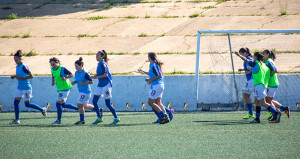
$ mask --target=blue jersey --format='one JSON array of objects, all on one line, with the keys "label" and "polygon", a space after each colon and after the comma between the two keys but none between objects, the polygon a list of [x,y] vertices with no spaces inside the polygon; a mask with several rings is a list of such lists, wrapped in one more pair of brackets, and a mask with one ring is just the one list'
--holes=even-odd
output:
[{"label": "blue jersey", "polygon": [[[246,78],[248,82],[250,80],[253,79],[252,73],[248,73],[250,74],[246,74]],[[250,71],[247,67],[251,66],[246,62],[244,62],[244,70],[246,71]],[[250,56],[245,57],[250,61],[253,61],[253,58]]]},{"label": "blue jersey", "polygon": [[98,85],[96,86],[100,87],[103,87],[107,85],[109,82],[112,87],[112,77],[108,67],[106,63],[104,63],[106,62],[102,60],[102,61],[98,63],[97,70],[97,76],[100,76],[104,74],[105,73],[107,73],[108,77],[104,78],[98,78]]},{"label": "blue jersey", "polygon": [[84,93],[89,94],[91,93],[91,89],[90,85],[82,85],[78,83],[80,82],[84,82],[84,83],[92,80],[89,73],[88,73],[84,70],[83,69],[81,73],[80,74],[77,70],[75,73],[75,81],[77,82],[78,90],[80,93]]},{"label": "blue jersey", "polygon": [[255,74],[259,72],[260,68],[260,66],[256,63],[257,62],[253,60],[249,62],[249,65],[251,68],[252,73]]},{"label": "blue jersey", "polygon": [[[30,71],[28,67],[25,64],[21,63],[21,64],[16,66],[16,76],[22,77],[26,77],[29,76]],[[28,90],[32,89],[31,85],[29,81],[29,79],[25,79],[27,80],[18,80],[18,84],[17,89],[22,90]]]},{"label": "blue jersey", "polygon": [[[148,73],[150,77],[150,79],[151,79],[159,75],[163,75],[163,74],[160,68],[156,62],[155,62],[151,64],[150,64],[149,68],[149,72]],[[163,83],[163,78],[160,78],[156,80],[151,82],[151,88],[152,86],[152,85],[161,84]]]},{"label": "blue jersey", "polygon": [[269,68],[271,72],[273,71],[277,71],[277,69],[274,62],[270,61],[266,61],[266,63],[265,63],[268,68]]}]

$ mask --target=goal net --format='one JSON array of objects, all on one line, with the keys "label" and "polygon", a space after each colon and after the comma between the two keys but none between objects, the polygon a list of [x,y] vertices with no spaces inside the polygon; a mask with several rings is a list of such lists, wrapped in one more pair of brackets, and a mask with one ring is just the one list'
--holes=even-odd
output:
[{"label": "goal net", "polygon": [[[196,69],[197,89],[197,108],[205,108],[207,107],[217,109],[228,107],[236,109],[240,109],[244,108],[245,104],[242,93],[242,89],[247,81],[244,73],[237,70],[243,68],[243,61],[232,53],[236,51],[238,52],[240,48],[249,48],[252,53],[257,52],[261,52],[266,49],[275,52],[277,58],[275,59],[276,66],[279,72],[278,75],[280,85],[276,93],[274,100],[276,100],[284,105],[290,106],[292,110],[296,110],[296,104],[300,102],[300,30],[238,30],[198,31],[198,32]],[[199,76],[198,72],[203,75]]]}]

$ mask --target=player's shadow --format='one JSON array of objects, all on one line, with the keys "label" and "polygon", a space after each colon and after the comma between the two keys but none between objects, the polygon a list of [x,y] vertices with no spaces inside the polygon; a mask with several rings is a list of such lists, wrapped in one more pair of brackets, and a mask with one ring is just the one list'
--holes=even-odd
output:
[{"label": "player's shadow", "polygon": [[[137,126],[152,125],[154,124],[150,123],[136,123],[128,124],[124,124],[118,123],[120,124],[111,125],[113,124],[103,124],[99,126],[102,127],[124,127]],[[97,125],[90,125],[94,127]]]},{"label": "player's shadow", "polygon": [[194,121],[192,122],[201,123],[205,123],[203,124],[207,126],[210,125],[242,125],[253,124],[249,122],[251,121],[241,120],[229,120],[231,121],[225,120],[216,120],[214,121]]}]

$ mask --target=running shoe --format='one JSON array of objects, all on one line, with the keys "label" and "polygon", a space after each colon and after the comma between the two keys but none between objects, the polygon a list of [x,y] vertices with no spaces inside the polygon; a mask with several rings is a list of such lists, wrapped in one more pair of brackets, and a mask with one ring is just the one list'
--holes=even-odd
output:
[{"label": "running shoe", "polygon": [[253,118],[256,117],[252,114],[251,116],[248,112],[247,115],[244,117],[242,118],[245,119]]},{"label": "running shoe", "polygon": [[120,123],[120,118],[115,118],[113,122],[112,121],[111,125],[114,125],[118,123],[119,121]]},{"label": "running shoe", "polygon": [[56,121],[51,124],[61,124],[61,121],[57,120]]},{"label": "running shoe", "polygon": [[97,124],[103,122],[103,119],[98,118],[91,124]]},{"label": "running shoe", "polygon": [[85,124],[85,121],[79,121],[74,124],[76,125],[80,125]]},{"label": "running shoe", "polygon": [[8,124],[12,125],[15,125],[20,124],[20,120],[14,120]]},{"label": "running shoe", "polygon": [[260,123],[260,119],[259,118],[255,118],[254,120],[249,123],[257,124],[255,123]]},{"label": "running shoe", "polygon": [[290,116],[290,108],[288,107],[286,107],[285,114],[286,112],[288,119]]}]

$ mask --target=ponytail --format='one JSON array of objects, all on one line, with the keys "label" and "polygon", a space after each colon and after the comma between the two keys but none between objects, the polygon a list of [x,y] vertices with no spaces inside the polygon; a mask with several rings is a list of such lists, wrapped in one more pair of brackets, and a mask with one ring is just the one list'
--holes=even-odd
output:
[{"label": "ponytail", "polygon": [[83,67],[84,63],[83,62],[83,58],[81,57],[80,56],[79,60],[78,60],[74,63],[80,66]]},{"label": "ponytail", "polygon": [[102,58],[106,63],[108,63],[108,59],[107,54],[105,50],[101,50],[103,51],[98,51],[98,52]]},{"label": "ponytail", "polygon": [[251,53],[249,48],[245,47],[247,48],[240,48],[239,52],[242,53],[247,53],[247,55],[252,57],[253,59],[253,57],[252,53]]},{"label": "ponytail", "polygon": [[269,55],[269,59],[270,58],[273,60],[277,59],[276,58],[276,56],[274,52],[269,50],[265,50],[262,52],[264,52]]},{"label": "ponytail", "polygon": [[161,70],[162,68],[163,62],[162,62],[159,60],[158,59],[156,55],[157,54],[153,52],[149,52],[148,55],[151,60],[157,63]]}]

